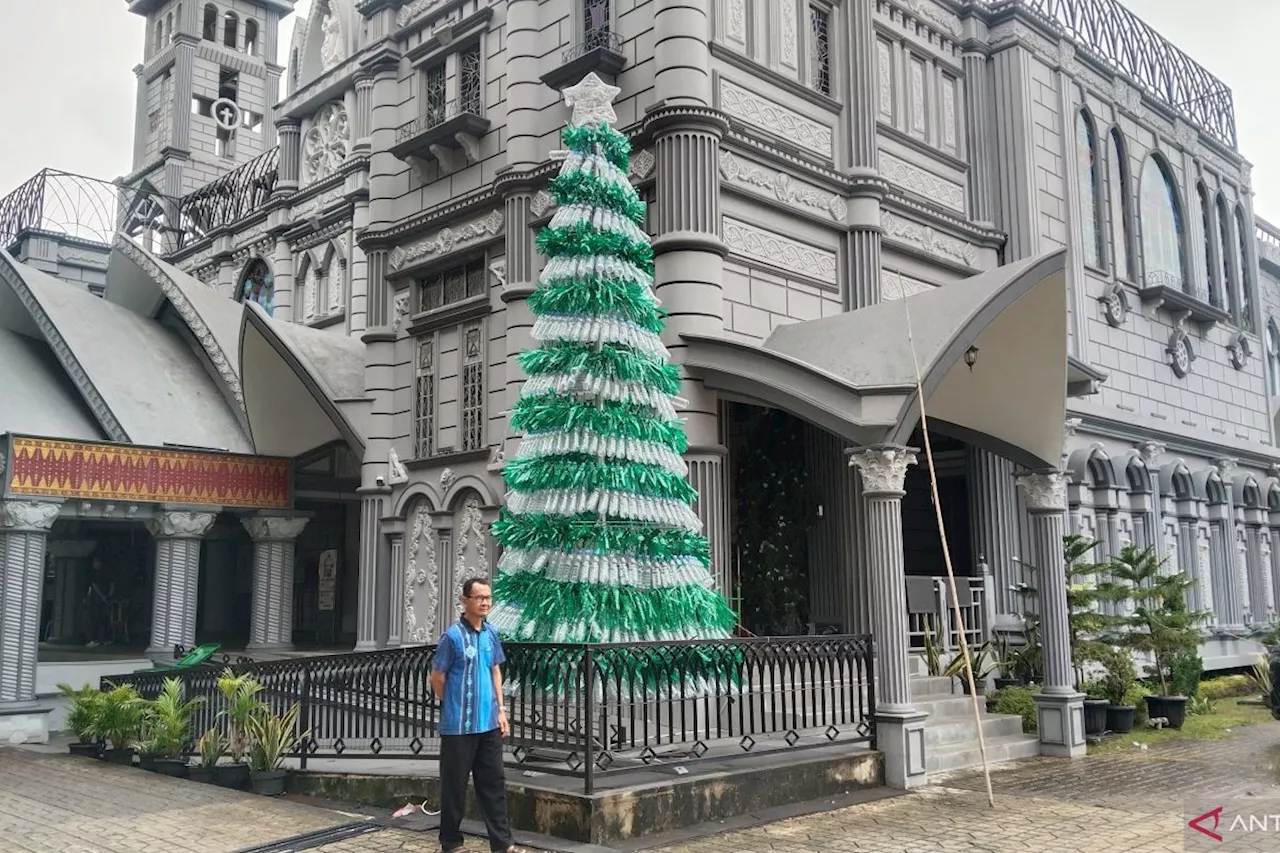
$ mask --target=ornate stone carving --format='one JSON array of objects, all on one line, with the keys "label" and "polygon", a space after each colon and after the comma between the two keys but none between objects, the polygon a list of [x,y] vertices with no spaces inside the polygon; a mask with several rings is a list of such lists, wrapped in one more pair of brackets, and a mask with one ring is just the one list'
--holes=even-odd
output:
[{"label": "ornate stone carving", "polygon": [[29,500],[14,500],[0,500],[0,532],[42,532],[50,530],[58,516],[60,503]]},{"label": "ornate stone carving", "polygon": [[306,517],[293,517],[278,516],[274,517],[251,517],[242,519],[242,524],[255,541],[289,541],[296,540],[310,520]]},{"label": "ornate stone carving", "polygon": [[447,492],[456,481],[456,473],[450,468],[446,467],[441,473],[440,478],[440,483],[443,489]]},{"label": "ornate stone carving", "polygon": [[445,0],[415,0],[401,7],[397,14],[396,21],[397,27],[402,27],[429,11],[442,4]]},{"label": "ornate stone carving", "polygon": [[849,455],[849,465],[858,469],[862,477],[864,495],[887,494],[901,494],[904,490],[906,469],[917,462],[917,450],[898,446],[880,446],[854,452]]},{"label": "ornate stone carving", "polygon": [[502,230],[504,223],[504,216],[502,212],[494,210],[482,219],[467,224],[457,229],[445,227],[433,237],[412,244],[406,247],[397,247],[390,253],[389,264],[394,271],[418,259],[452,251],[457,245],[477,239],[498,235]]},{"label": "ornate stone carving", "polygon": [[1225,485],[1229,486],[1234,478],[1235,473],[1238,469],[1238,460],[1230,457],[1222,457],[1212,461],[1213,466],[1218,475]]},{"label": "ornate stone carving", "polygon": [[1113,82],[1113,97],[1117,106],[1135,118],[1141,119],[1144,115],[1141,92],[1118,75]]},{"label": "ornate stone carving", "polygon": [[322,42],[320,50],[322,72],[326,72],[335,67],[345,59],[348,54],[341,23],[337,14],[330,8],[321,20]]},{"label": "ornate stone carving", "polygon": [[719,170],[726,179],[754,188],[763,189],[780,201],[813,209],[828,215],[837,221],[842,221],[847,213],[847,205],[843,198],[838,195],[822,192],[807,184],[799,182],[784,172],[770,170],[751,161],[740,159],[730,151],[722,150],[719,160]]},{"label": "ornate stone carving", "polygon": [[1080,64],[1076,56],[1076,51],[1074,43],[1067,39],[1063,39],[1058,42],[1056,53],[1058,65],[1062,71],[1073,76],[1079,72]]},{"label": "ornate stone carving", "polygon": [[387,483],[390,485],[401,485],[408,482],[409,476],[406,468],[399,458],[397,452],[393,446],[388,450],[388,466]]},{"label": "ornate stone carving", "polygon": [[1066,475],[1061,471],[1022,474],[1016,478],[1018,486],[1022,489],[1026,499],[1027,509],[1033,512],[1065,511],[1067,506],[1066,497]]},{"label": "ornate stone carving", "polygon": [[338,186],[316,195],[294,206],[290,211],[290,215],[293,220],[303,220],[324,209],[344,196],[344,187]]},{"label": "ornate stone carving", "polygon": [[[405,571],[403,600],[404,618],[404,636],[409,643],[424,644],[430,642],[439,605],[439,570],[436,553],[437,548],[436,533],[432,526],[430,509],[426,501],[419,501],[414,516],[409,543],[410,552]],[[423,624],[419,625],[416,606],[420,589],[423,595],[424,613],[429,614]]]},{"label": "ornate stone carving", "polygon": [[554,196],[549,192],[545,190],[539,190],[530,201],[529,206],[531,211],[535,217],[541,217],[547,213],[555,204]]},{"label": "ornate stone carving", "polygon": [[182,291],[168,274],[152,260],[148,254],[125,236],[117,234],[113,247],[129,258],[143,270],[159,287],[200,344],[240,408],[244,409],[244,399],[242,386],[236,370],[236,363],[225,353],[204,321]]},{"label": "ornate stone carving", "polygon": [[877,73],[879,112],[882,117],[891,120],[894,113],[892,47],[887,42],[877,39]]},{"label": "ornate stone carving", "polygon": [[410,305],[410,292],[406,290],[395,297],[394,306],[394,313],[392,327],[393,333],[398,333],[403,325],[403,322],[409,311]]},{"label": "ornate stone carving", "polygon": [[786,237],[725,216],[723,220],[723,237],[726,244],[737,253],[782,270],[800,274],[832,285],[836,283],[837,253],[792,240]]},{"label": "ornate stone carving", "polygon": [[775,0],[778,4],[781,17],[781,64],[792,69],[797,69],[797,41],[795,0]]},{"label": "ornate stone carving", "polygon": [[747,37],[746,12],[746,0],[728,0],[727,7],[727,34],[729,38],[745,46]]},{"label": "ornate stone carving", "polygon": [[505,290],[506,286],[506,258],[500,258],[492,262],[489,266],[489,271],[500,289]]},{"label": "ornate stone carving", "polygon": [[350,126],[345,105],[339,102],[333,102],[324,106],[316,116],[303,142],[303,155],[306,168],[306,182],[311,183],[329,176],[338,170],[346,160],[350,149]]},{"label": "ornate stone carving", "polygon": [[652,172],[656,163],[656,157],[651,149],[643,149],[632,157],[629,166],[629,173],[636,178],[643,179],[647,178]]},{"label": "ornate stone carving", "polygon": [[934,285],[904,276],[897,272],[889,273],[882,273],[882,297],[886,300],[893,300],[902,299],[915,294],[932,290]]},{"label": "ornate stone carving", "polygon": [[[453,596],[455,601],[461,600],[464,581],[470,577],[488,577],[487,532],[478,496],[472,494],[467,497],[454,524],[455,551]],[[467,558],[469,549],[474,555],[474,561],[468,566]]]},{"label": "ornate stone carving", "polygon": [[1237,332],[1227,345],[1230,362],[1236,370],[1242,370],[1247,365],[1252,353],[1252,346],[1247,335],[1242,332]]},{"label": "ornate stone carving", "polygon": [[1128,316],[1130,309],[1129,299],[1125,287],[1113,282],[1107,286],[1099,300],[1103,310],[1104,317],[1109,325],[1116,329],[1123,326]]},{"label": "ornate stone carving", "polygon": [[947,34],[958,37],[962,32],[960,19],[956,16],[937,7],[929,0],[905,0],[906,7],[917,17],[935,24]]},{"label": "ornate stone carving", "polygon": [[204,536],[216,521],[216,514],[209,512],[179,511],[161,511],[146,522],[147,528],[154,537],[169,538],[199,538]]},{"label": "ornate stone carving", "polygon": [[904,188],[961,213],[965,211],[965,192],[963,186],[943,178],[913,164],[907,162],[887,152],[880,152],[880,169],[884,177]]},{"label": "ornate stone carving", "polygon": [[732,115],[823,157],[829,160],[833,155],[833,137],[831,128],[768,100],[726,79],[721,77],[719,94],[720,106],[724,111]]},{"label": "ornate stone carving", "polygon": [[1200,147],[1198,131],[1189,124],[1181,119],[1175,119],[1174,124],[1174,138],[1180,148],[1194,156],[1198,156]]},{"label": "ornate stone carving", "polygon": [[1163,442],[1151,441],[1147,441],[1140,444],[1139,451],[1142,459],[1149,469],[1153,469],[1157,467],[1160,459],[1166,451],[1167,447]]},{"label": "ornate stone carving", "polygon": [[972,245],[955,237],[940,233],[933,228],[899,216],[889,210],[881,210],[881,225],[886,235],[910,243],[931,254],[972,266],[977,262],[977,253]]},{"label": "ornate stone carving", "polygon": [[1175,329],[1171,334],[1167,345],[1166,351],[1170,358],[1170,364],[1176,376],[1183,378],[1190,374],[1196,355],[1194,348],[1186,331],[1182,329]]}]

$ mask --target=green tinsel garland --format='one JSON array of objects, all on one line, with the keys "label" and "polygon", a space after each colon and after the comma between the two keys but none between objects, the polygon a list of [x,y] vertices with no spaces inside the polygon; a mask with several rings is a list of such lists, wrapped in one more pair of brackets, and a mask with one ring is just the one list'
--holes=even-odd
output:
[{"label": "green tinsel garland", "polygon": [[551,489],[570,489],[588,492],[603,490],[627,492],[646,497],[676,500],[691,504],[697,497],[696,491],[685,478],[651,465],[625,460],[600,461],[594,458],[579,455],[511,460],[504,466],[503,474],[508,488],[526,493]]},{"label": "green tinsel garland", "polygon": [[586,221],[564,227],[546,227],[537,235],[538,250],[550,257],[585,256],[613,256],[633,264],[648,275],[653,275],[653,247],[647,242],[641,242],[621,233],[601,230]]},{"label": "green tinsel garland", "polygon": [[565,280],[540,281],[535,292],[528,297],[527,303],[534,315],[619,315],[656,334],[663,330],[665,312],[654,301],[646,285],[630,281],[590,277],[571,281]]},{"label": "green tinsel garland", "polygon": [[518,358],[521,365],[529,376],[554,374],[585,373],[590,376],[643,383],[667,395],[677,395],[680,388],[679,370],[677,366],[646,356],[627,347],[611,343],[597,347],[568,342],[521,353]]},{"label": "green tinsel garland", "polygon": [[582,204],[611,210],[629,219],[638,226],[643,226],[647,207],[630,184],[616,184],[605,181],[595,172],[576,171],[561,174],[549,184],[557,203],[561,207],[571,204]]},{"label": "green tinsel garland", "polygon": [[[514,572],[501,574],[493,582],[494,599],[520,606],[527,613],[537,614],[538,634],[532,641],[549,642],[556,626],[586,621],[601,627],[636,634],[686,634],[692,627],[697,635],[704,636],[729,633],[737,619],[725,601],[715,590],[695,585],[641,590],[635,588],[586,583],[567,583],[551,580],[541,573]],[[604,641],[604,634],[589,639],[594,642]]]},{"label": "green tinsel garland", "polygon": [[599,554],[619,553],[651,558],[690,557],[697,560],[704,566],[710,566],[709,543],[702,535],[685,530],[663,528],[648,524],[628,524],[609,519],[604,525],[595,513],[584,513],[577,516],[561,516],[530,513],[517,515],[503,507],[491,528],[493,535],[504,547],[527,549],[539,548],[566,551],[581,551]]},{"label": "green tinsel garland", "polygon": [[612,127],[588,125],[566,127],[560,135],[565,148],[578,153],[593,153],[597,151],[616,167],[626,173],[630,165],[631,143],[626,136]]},{"label": "green tinsel garland", "polygon": [[520,398],[512,410],[511,423],[516,430],[530,434],[561,430],[569,431],[579,429],[600,435],[621,437],[663,445],[680,454],[684,453],[688,445],[681,421],[663,421],[648,414],[644,406],[614,401],[603,401],[598,404],[586,404],[555,395],[540,395]]}]

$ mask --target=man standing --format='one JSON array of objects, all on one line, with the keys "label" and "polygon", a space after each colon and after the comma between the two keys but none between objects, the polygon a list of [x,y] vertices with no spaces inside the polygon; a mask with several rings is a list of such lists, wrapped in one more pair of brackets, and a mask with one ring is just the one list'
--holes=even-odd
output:
[{"label": "man standing", "polygon": [[501,664],[506,660],[498,633],[484,621],[492,606],[492,591],[483,578],[470,578],[463,583],[461,601],[464,611],[462,617],[440,637],[431,675],[432,690],[441,702],[441,757],[440,764],[441,804],[440,842],[444,853],[457,853],[466,849],[460,827],[464,812],[468,777],[473,775],[477,802],[485,822],[491,850],[495,853],[527,853],[524,848],[515,845],[509,825],[506,802],[502,739],[510,732],[503,704]]}]

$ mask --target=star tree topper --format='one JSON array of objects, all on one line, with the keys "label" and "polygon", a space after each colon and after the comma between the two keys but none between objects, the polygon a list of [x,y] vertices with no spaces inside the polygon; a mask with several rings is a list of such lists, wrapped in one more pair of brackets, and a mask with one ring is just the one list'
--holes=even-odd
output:
[{"label": "star tree topper", "polygon": [[593,123],[608,126],[614,124],[618,119],[611,104],[620,91],[619,87],[606,84],[592,71],[576,85],[563,90],[563,95],[566,105],[573,109],[570,125],[581,126]]}]

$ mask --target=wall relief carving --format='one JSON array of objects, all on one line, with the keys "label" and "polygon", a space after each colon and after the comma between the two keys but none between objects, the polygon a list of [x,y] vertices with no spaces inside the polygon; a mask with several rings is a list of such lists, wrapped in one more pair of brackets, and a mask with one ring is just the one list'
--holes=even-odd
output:
[{"label": "wall relief carving", "polygon": [[965,192],[963,186],[948,180],[886,152],[880,152],[880,171],[889,180],[908,190],[961,213],[965,212]]},{"label": "wall relief carving", "polygon": [[881,225],[886,236],[911,244],[931,254],[950,260],[959,262],[972,267],[977,261],[977,251],[972,245],[960,239],[940,232],[929,226],[902,217],[887,210],[881,210]]},{"label": "wall relief carving", "polygon": [[765,230],[725,216],[723,220],[723,239],[731,249],[741,255],[784,271],[803,275],[834,286],[836,282],[837,257],[835,252],[792,240],[777,233]]},{"label": "wall relief carving", "polygon": [[726,150],[722,150],[719,160],[719,169],[723,177],[732,182],[761,190],[783,202],[809,208],[826,214],[836,221],[843,221],[847,213],[847,204],[841,196],[823,192],[805,183],[796,180],[786,173],[772,170],[748,160],[741,158]]},{"label": "wall relief carving", "polygon": [[[436,532],[432,526],[430,508],[425,500],[420,500],[415,510],[409,541],[409,557],[406,565],[404,581],[404,637],[408,643],[425,644],[433,641],[439,606],[439,567],[436,553],[437,549]],[[422,613],[422,621],[420,625],[418,613]]]},{"label": "wall relief carving", "polygon": [[719,95],[720,107],[726,112],[760,128],[781,137],[826,159],[833,157],[832,131],[829,127],[770,101],[726,79],[721,78]]},{"label": "wall relief carving", "polygon": [[460,244],[474,240],[498,235],[502,230],[504,223],[504,216],[502,212],[494,210],[485,217],[455,229],[448,227],[443,228],[433,237],[411,244],[406,247],[397,247],[390,253],[389,263],[392,270],[400,269],[407,264],[425,257],[447,253]]}]

